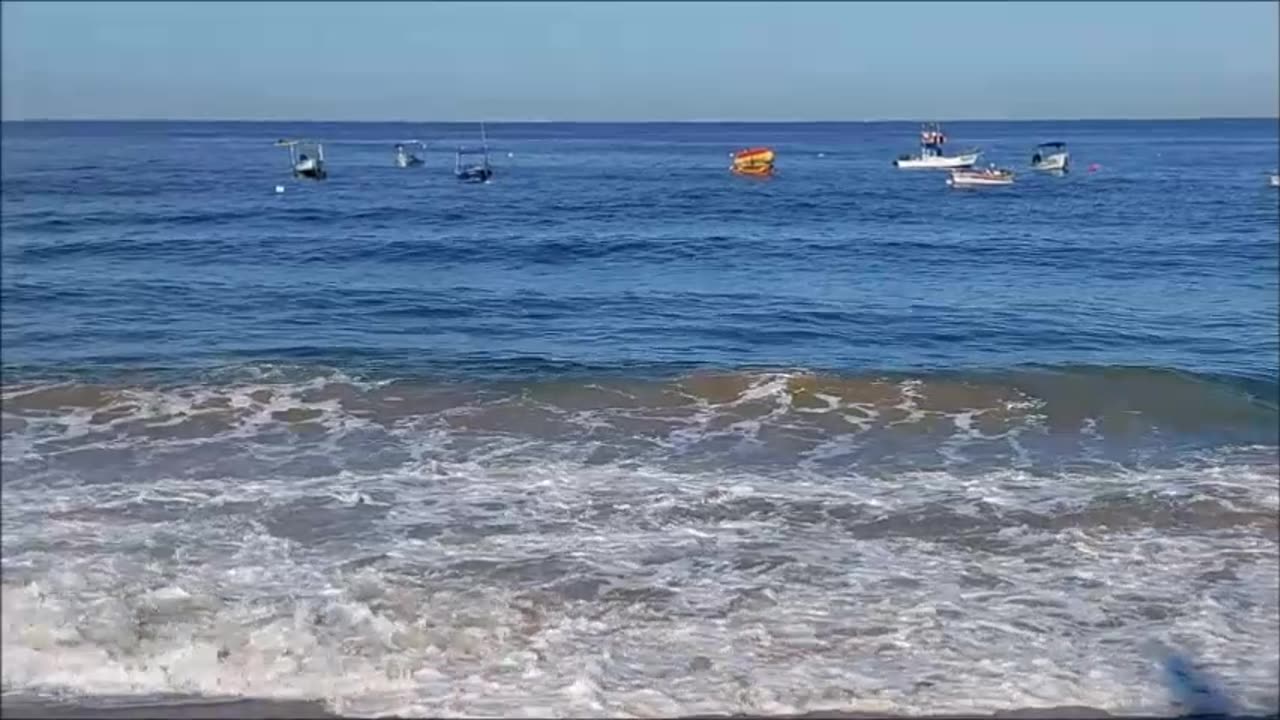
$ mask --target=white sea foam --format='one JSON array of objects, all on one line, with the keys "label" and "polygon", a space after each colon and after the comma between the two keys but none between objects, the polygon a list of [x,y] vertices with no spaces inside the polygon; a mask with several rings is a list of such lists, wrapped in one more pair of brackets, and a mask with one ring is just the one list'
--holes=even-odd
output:
[{"label": "white sea foam", "polygon": [[[1160,680],[1138,648],[1145,637],[1161,636],[1211,658],[1235,695],[1263,710],[1276,676],[1276,545],[1248,528],[1169,533],[1157,527],[1072,526],[1056,532],[996,521],[987,540],[913,530],[911,517],[980,518],[966,503],[990,500],[1004,481],[1023,488],[1037,479],[1014,472],[961,483],[943,472],[900,478],[905,494],[852,479],[844,485],[762,476],[671,476],[657,469],[539,465],[514,471],[438,465],[387,475],[346,474],[328,481],[329,513],[384,512],[339,547],[289,540],[288,519],[310,523],[305,503],[324,483],[156,480],[143,496],[127,483],[80,488],[50,513],[34,492],[5,497],[4,680],[8,688],[107,694],[176,692],[320,698],[347,712],[505,714],[540,706],[558,714],[672,712],[798,712],[827,708],[906,712],[956,712],[1071,703],[1138,712],[1167,709]],[[1098,496],[1088,477],[1044,479],[1040,499],[1022,489],[1008,500],[1030,510]],[[1237,468],[1228,475],[1255,488],[1244,503],[1254,511],[1276,511],[1276,490],[1263,474]],[[177,498],[209,510],[127,522],[128,508],[162,504]],[[1168,477],[1142,473],[1105,482],[1106,487],[1150,488]],[[182,560],[144,558],[148,544],[180,547]],[[839,520],[873,498],[861,522]],[[929,510],[931,498],[946,495],[952,511]],[[216,513],[239,503],[259,511]],[[437,528],[419,539],[405,534],[421,527]],[[808,501],[828,514],[808,515]]]},{"label": "white sea foam", "polygon": [[[1274,446],[1192,449],[1153,465],[1122,463],[1033,467],[1037,443],[1059,440],[1000,407],[937,401],[925,386],[905,384],[874,401],[796,389],[805,378],[779,373],[674,402],[639,400],[569,408],[508,395],[440,403],[410,387],[387,392],[395,402],[339,381],[115,391],[68,408],[28,392],[5,407],[3,523],[3,680],[6,691],[117,694],[187,693],[323,699],[341,713],[623,715],[844,710],[909,713],[978,711],[1071,704],[1125,712],[1167,712],[1170,701],[1142,644],[1155,637],[1206,659],[1241,706],[1273,711],[1280,610],[1275,518],[1280,502]],[[936,461],[919,468],[877,457],[879,442],[891,452],[929,450]],[[762,457],[741,451],[744,442],[776,453]]]}]

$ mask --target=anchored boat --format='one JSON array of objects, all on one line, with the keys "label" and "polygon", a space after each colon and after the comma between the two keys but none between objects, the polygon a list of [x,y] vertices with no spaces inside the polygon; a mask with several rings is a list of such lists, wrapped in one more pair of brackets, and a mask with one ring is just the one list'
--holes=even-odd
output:
[{"label": "anchored boat", "polygon": [[965,168],[973,166],[979,159],[981,152],[975,149],[955,156],[947,156],[943,154],[943,147],[947,139],[937,123],[923,125],[920,141],[920,152],[916,155],[902,155],[893,162],[895,167],[905,169],[944,169]]},{"label": "anchored boat", "polygon": [[774,169],[775,152],[769,148],[763,147],[756,147],[739,151],[733,154],[733,160],[730,170],[736,174],[756,176],[764,176],[771,175]]},{"label": "anchored boat", "polygon": [[325,164],[323,145],[317,142],[306,140],[283,140],[277,140],[276,145],[289,148],[291,166],[294,177],[303,177],[311,179],[320,180],[327,178],[327,170]]},{"label": "anchored boat", "polygon": [[[463,147],[458,148],[455,160],[455,174],[460,181],[471,183],[481,183],[486,182],[494,175],[490,163],[483,122],[481,126],[482,146],[478,149],[471,149]],[[465,161],[464,158],[479,156],[479,161]]]},{"label": "anchored boat", "polygon": [[1269,183],[1271,187],[1280,187],[1280,173],[1272,173],[1269,179]]},{"label": "anchored boat", "polygon": [[1069,167],[1069,155],[1065,143],[1059,142],[1047,142],[1036,146],[1031,162],[1033,169],[1044,171],[1059,172],[1067,172]]},{"label": "anchored boat", "polygon": [[414,152],[411,148],[415,148],[424,155],[425,153],[425,144],[416,140],[409,140],[395,145],[395,163],[397,167],[404,168],[420,166],[424,164],[424,160],[422,156]]},{"label": "anchored boat", "polygon": [[1014,173],[1006,169],[998,169],[993,166],[985,169],[957,169],[952,171],[947,181],[948,185],[955,187],[978,186],[1001,186],[1012,185],[1014,181]]}]

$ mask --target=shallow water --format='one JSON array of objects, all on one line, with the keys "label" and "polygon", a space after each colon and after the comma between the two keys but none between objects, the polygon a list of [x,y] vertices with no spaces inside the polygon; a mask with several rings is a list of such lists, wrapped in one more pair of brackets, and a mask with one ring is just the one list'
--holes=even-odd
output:
[{"label": "shallow water", "polygon": [[[1149,644],[1160,640],[1199,657],[1243,710],[1275,712],[1280,644],[1277,310],[1280,199],[1254,160],[1277,155],[1275,122],[953,124],[950,135],[1021,171],[1035,141],[1067,140],[1079,170],[1062,179],[1022,173],[1012,189],[951,192],[938,174],[894,171],[888,162],[913,142],[912,125],[492,125],[496,179],[486,186],[457,185],[446,149],[473,131],[461,126],[190,124],[5,124],[3,169],[3,680],[5,693],[156,697],[171,694],[319,700],[335,712],[482,715],[789,713],[830,710],[918,714],[1079,705],[1120,713],[1172,710]],[[292,182],[273,139],[305,132],[329,140],[330,181]],[[779,175],[762,183],[726,173],[729,151],[760,143],[779,150]],[[393,169],[391,142],[412,135],[430,140],[426,168]]]}]

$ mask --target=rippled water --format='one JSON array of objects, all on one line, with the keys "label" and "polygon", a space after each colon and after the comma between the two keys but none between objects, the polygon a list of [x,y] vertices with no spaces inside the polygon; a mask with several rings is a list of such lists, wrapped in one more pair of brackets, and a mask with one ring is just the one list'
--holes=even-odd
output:
[{"label": "rippled water", "polygon": [[[889,160],[913,144],[911,124],[490,126],[497,177],[482,187],[456,183],[449,147],[474,138],[466,125],[5,124],[3,142],[3,680],[5,693],[158,696],[171,693],[317,699],[350,713],[613,715],[838,710],[919,713],[1083,704],[1116,712],[1166,712],[1172,707],[1149,648],[1158,640],[1203,660],[1242,708],[1275,712],[1280,630],[1277,335],[1280,194],[1265,184],[1279,147],[1275,122],[953,124],[951,137],[1021,171],[1015,187],[953,192],[938,174],[894,171]],[[304,133],[326,139],[330,181],[293,182],[275,138]],[[767,182],[727,174],[730,150],[766,143],[779,151],[779,174]],[[1065,139],[1078,169],[1064,178],[1023,173],[1031,144]],[[430,145],[425,169],[392,168],[391,143],[415,135]]]}]

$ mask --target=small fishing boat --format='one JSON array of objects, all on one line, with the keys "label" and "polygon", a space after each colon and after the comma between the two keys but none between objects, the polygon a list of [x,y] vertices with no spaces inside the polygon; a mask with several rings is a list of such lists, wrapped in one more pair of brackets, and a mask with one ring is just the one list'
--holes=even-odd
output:
[{"label": "small fishing boat", "polygon": [[735,174],[754,176],[765,176],[773,174],[775,157],[774,151],[766,147],[756,147],[739,151],[733,154],[733,160],[730,169]]},{"label": "small fishing boat", "polygon": [[[493,176],[493,171],[489,161],[489,156],[483,122],[481,126],[482,146],[478,149],[473,149],[462,147],[458,148],[455,160],[455,174],[460,181],[471,183],[485,183]],[[465,161],[466,157],[480,157],[479,161]]]},{"label": "small fishing boat", "polygon": [[280,139],[274,145],[289,148],[291,166],[294,177],[301,177],[318,180],[327,179],[327,171],[325,162],[323,144],[308,140],[290,140]]},{"label": "small fishing boat", "polygon": [[1269,185],[1272,187],[1280,187],[1280,173],[1271,173],[1269,180]]},{"label": "small fishing boat", "polygon": [[1037,145],[1031,159],[1031,164],[1034,169],[1042,171],[1061,172],[1066,173],[1069,168],[1069,155],[1065,143],[1059,142],[1048,142]]},{"label": "small fishing boat", "polygon": [[424,158],[409,148],[413,147],[423,154],[425,154],[425,144],[419,141],[413,140],[395,144],[395,161],[396,167],[403,168],[414,167],[424,165]]},{"label": "small fishing boat", "polygon": [[953,169],[946,183],[953,187],[978,186],[1001,186],[1012,185],[1014,181],[1014,173],[1010,170],[991,167],[983,169]]},{"label": "small fishing boat", "polygon": [[895,167],[903,169],[944,169],[967,168],[973,166],[979,159],[981,152],[975,149],[953,156],[943,155],[943,146],[948,140],[937,123],[923,125],[920,140],[920,152],[916,155],[902,155],[893,162]]},{"label": "small fishing boat", "polygon": [[[487,151],[482,149],[459,148],[456,155],[455,166],[455,175],[462,181],[472,183],[480,183],[487,182],[493,175],[493,171],[489,162]],[[480,161],[467,162],[463,159],[472,156],[480,156]]]}]

